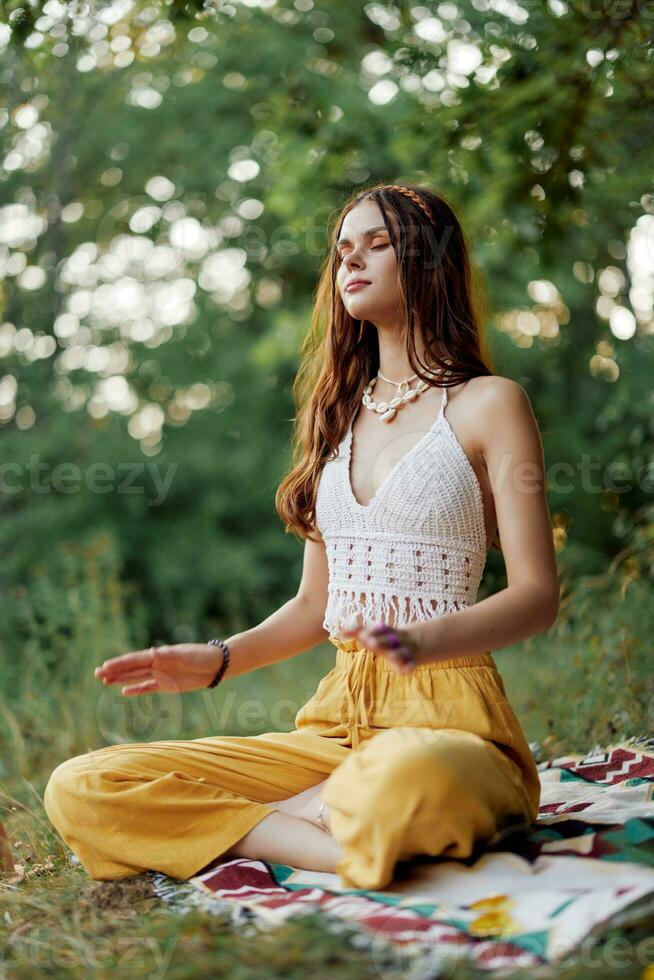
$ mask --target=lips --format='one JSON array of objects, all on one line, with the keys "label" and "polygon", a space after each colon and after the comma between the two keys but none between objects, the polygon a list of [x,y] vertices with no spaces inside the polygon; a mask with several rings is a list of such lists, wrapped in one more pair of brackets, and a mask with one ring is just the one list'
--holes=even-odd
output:
[{"label": "lips", "polygon": [[351,291],[349,290],[360,288],[371,283],[369,282],[370,281],[355,279],[357,280],[351,280],[346,286],[346,291]]}]

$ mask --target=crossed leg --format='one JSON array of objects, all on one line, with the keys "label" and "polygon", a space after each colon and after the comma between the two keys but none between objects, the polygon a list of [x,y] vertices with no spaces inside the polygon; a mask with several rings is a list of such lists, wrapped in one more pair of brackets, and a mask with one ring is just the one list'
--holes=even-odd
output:
[{"label": "crossed leg", "polygon": [[[125,878],[151,868],[184,880],[240,844],[239,854],[319,870],[332,870],[339,853],[335,839],[309,821],[284,811],[283,800],[321,783],[351,751],[336,742],[311,732],[268,733],[257,736],[225,736],[109,746],[65,761],[52,772],[44,794],[44,803],[49,819],[92,877],[101,880]],[[265,831],[246,836],[261,823],[266,823]]]},{"label": "crossed leg", "polygon": [[[281,816],[318,832],[318,836],[301,830],[307,848],[307,863],[298,866],[338,873],[347,887],[380,889],[391,883],[396,862],[421,855],[466,858],[495,833],[514,821],[522,822],[528,814],[519,770],[497,745],[462,729],[390,728],[365,741],[358,751],[350,753],[325,781],[276,804]],[[232,848],[232,855],[252,857],[282,853],[288,845],[283,833],[293,831],[292,825],[266,818]],[[326,814],[332,837],[318,828],[317,809],[323,799],[331,808]]]},{"label": "crossed leg", "polygon": [[[337,872],[349,888],[381,888],[390,883],[396,861],[420,854],[468,857],[477,841],[489,838],[512,815],[525,813],[518,770],[495,745],[474,734],[452,729],[392,728],[375,734],[354,751],[319,735],[299,731],[251,736],[223,736],[192,740],[110,746],[64,762],[51,775],[44,798],[47,815],[94,879],[120,879],[151,868],[185,880],[221,856],[244,856],[316,870]],[[330,834],[323,831],[311,818],[319,796],[329,807]]]},{"label": "crossed leg", "polygon": [[322,795],[331,809],[331,830],[344,851],[334,868],[348,887],[379,889],[391,883],[396,862],[421,855],[465,858],[502,828],[514,822],[523,822],[529,811],[519,769],[493,742],[465,730],[398,727],[387,729],[364,742],[358,751],[352,753],[326,780]]},{"label": "crossed leg", "polygon": [[[317,871],[334,872],[338,861],[342,856],[342,848],[330,833],[326,832],[319,822],[318,811],[322,801],[321,797],[324,781],[289,798],[270,803],[276,812],[267,816],[222,855],[226,859],[233,857],[247,857],[253,859],[262,859]],[[324,819],[329,828],[329,812],[325,807]]]}]

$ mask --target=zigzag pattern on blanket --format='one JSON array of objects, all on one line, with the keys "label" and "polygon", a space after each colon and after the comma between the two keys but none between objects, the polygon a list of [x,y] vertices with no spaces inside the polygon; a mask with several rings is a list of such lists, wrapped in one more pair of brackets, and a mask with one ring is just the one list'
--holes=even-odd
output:
[{"label": "zigzag pattern on blanket", "polygon": [[178,883],[158,874],[154,885],[164,900],[176,900],[222,914],[229,909],[239,927],[246,921],[268,929],[315,908],[325,913],[325,928],[341,935],[345,921],[358,930],[358,938],[375,949],[380,940],[417,954],[451,946],[460,955],[465,951],[473,964],[486,970],[560,962],[597,928],[619,920],[621,925],[645,913],[642,902],[654,902],[654,735],[633,737],[608,747],[596,746],[584,754],[567,755],[538,764],[544,797],[538,822],[501,837],[473,862],[414,860],[407,874],[382,893],[343,889],[334,875],[244,859],[213,864],[189,882]]}]

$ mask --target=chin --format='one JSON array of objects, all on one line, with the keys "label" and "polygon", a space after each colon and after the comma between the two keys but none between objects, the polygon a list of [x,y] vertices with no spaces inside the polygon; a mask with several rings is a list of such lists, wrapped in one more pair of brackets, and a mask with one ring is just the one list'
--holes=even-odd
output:
[{"label": "chin", "polygon": [[348,301],[345,305],[349,314],[356,319],[365,319],[372,320],[379,312],[369,300],[365,300],[357,301],[357,296],[348,297]]}]

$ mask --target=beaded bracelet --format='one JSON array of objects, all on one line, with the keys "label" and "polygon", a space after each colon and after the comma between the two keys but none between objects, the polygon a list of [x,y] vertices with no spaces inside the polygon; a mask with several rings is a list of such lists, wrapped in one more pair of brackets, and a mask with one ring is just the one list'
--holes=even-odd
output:
[{"label": "beaded bracelet", "polygon": [[214,688],[222,679],[229,663],[230,653],[228,646],[222,639],[212,639],[208,641],[209,645],[216,645],[220,647],[223,653],[223,660],[221,666],[213,680],[206,686],[209,688]]}]

